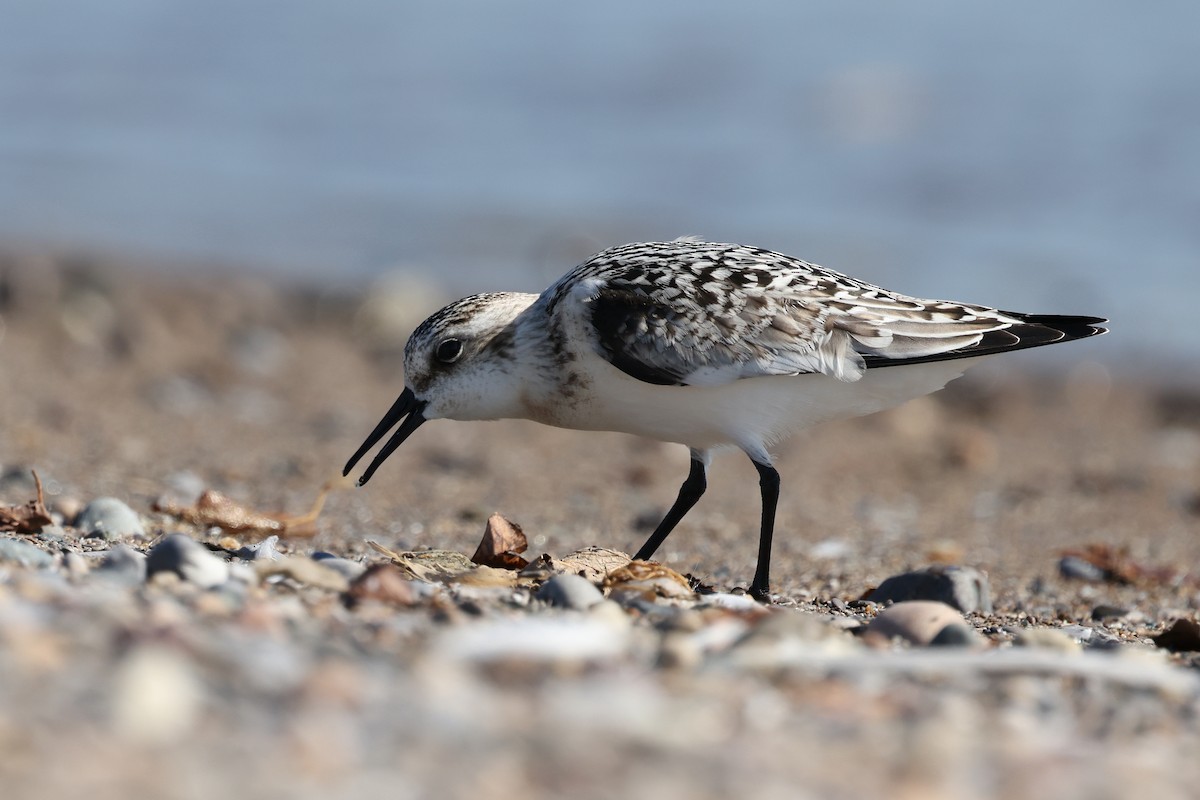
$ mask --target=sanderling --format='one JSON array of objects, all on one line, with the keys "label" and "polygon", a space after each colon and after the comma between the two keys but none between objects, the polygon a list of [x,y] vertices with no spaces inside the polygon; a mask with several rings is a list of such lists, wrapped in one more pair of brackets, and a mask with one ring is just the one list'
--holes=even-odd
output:
[{"label": "sanderling", "polygon": [[786,255],[754,247],[686,240],[628,244],[599,252],[539,294],[502,292],[474,295],[448,305],[424,321],[409,338],[404,353],[405,390],[345,466],[344,475],[393,427],[398,427],[357,482],[361,487],[393,451],[426,420],[524,418],[563,428],[625,432],[689,446],[692,465],[672,507],[634,558],[649,559],[706,490],[706,471],[714,448],[739,447],[757,467],[762,503],[757,564],[749,592],[761,599],[768,597],[770,553],[780,481],[767,448],[791,434],[818,422],[876,412],[937,390],[978,361],[998,353],[1104,334],[1097,317],[1014,313],[972,304],[920,299],[896,293]]}]

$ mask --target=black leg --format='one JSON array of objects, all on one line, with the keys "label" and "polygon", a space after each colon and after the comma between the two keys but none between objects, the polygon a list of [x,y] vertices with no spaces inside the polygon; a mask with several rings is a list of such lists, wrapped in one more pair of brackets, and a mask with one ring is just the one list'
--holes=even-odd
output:
[{"label": "black leg", "polygon": [[686,514],[696,503],[706,490],[706,467],[704,461],[693,454],[689,474],[680,489],[675,502],[649,538],[633,558],[639,560],[649,559]]},{"label": "black leg", "polygon": [[758,556],[755,574],[750,587],[750,595],[761,601],[769,600],[769,569],[774,523],[780,487],[780,475],[772,466],[754,461],[755,466],[759,473],[762,504],[762,513]]}]

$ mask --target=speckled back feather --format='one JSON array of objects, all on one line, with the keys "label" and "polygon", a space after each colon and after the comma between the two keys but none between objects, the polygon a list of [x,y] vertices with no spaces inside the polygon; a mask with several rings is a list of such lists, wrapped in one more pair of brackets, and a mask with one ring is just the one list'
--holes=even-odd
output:
[{"label": "speckled back feather", "polygon": [[1041,317],[1010,313],[972,304],[920,299],[896,293],[784,254],[749,246],[685,240],[629,244],[605,250],[574,269],[542,295],[548,315],[585,314],[592,325],[595,351],[615,366],[637,379],[659,385],[713,385],[753,376],[823,373],[848,381],[858,380],[867,367],[975,356],[1100,333],[1097,317]]}]

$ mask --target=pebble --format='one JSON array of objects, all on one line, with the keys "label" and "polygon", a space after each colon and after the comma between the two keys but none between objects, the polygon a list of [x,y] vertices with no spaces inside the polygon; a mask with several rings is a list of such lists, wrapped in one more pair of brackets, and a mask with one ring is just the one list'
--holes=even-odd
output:
[{"label": "pebble", "polygon": [[268,560],[280,560],[284,555],[278,551],[275,546],[279,540],[279,535],[272,535],[255,544],[241,547],[236,553],[237,557],[247,561]]},{"label": "pebble", "polygon": [[718,607],[736,611],[751,611],[756,612],[763,609],[763,605],[748,594],[737,594],[721,592],[716,592],[700,596],[698,605]]},{"label": "pebble", "polygon": [[1042,627],[1036,627],[1023,630],[1015,638],[1013,644],[1018,647],[1022,647],[1054,651],[1062,653],[1078,653],[1082,649],[1077,640],[1057,629]]},{"label": "pebble", "polygon": [[992,609],[988,579],[984,573],[971,567],[947,566],[939,565],[890,577],[885,580],[872,592],[868,595],[868,599],[879,603],[892,602],[897,603],[916,600],[941,602],[951,606],[966,614],[977,612],[991,613]]},{"label": "pebble", "polygon": [[958,622],[945,625],[929,643],[930,647],[961,647],[972,648],[981,647],[983,643],[981,639],[970,625]]},{"label": "pebble", "polygon": [[120,544],[105,552],[99,565],[94,572],[95,577],[130,585],[141,584],[147,577],[147,556],[123,544]]},{"label": "pebble", "polygon": [[1064,556],[1058,563],[1059,574],[1065,578],[1090,582],[1101,582],[1105,580],[1105,572],[1090,562],[1076,556]]},{"label": "pebble", "polygon": [[1153,641],[1157,647],[1164,648],[1172,652],[1195,652],[1200,651],[1200,625],[1195,621],[1186,618],[1176,620],[1169,629],[1158,635],[1153,637]]},{"label": "pebble", "polygon": [[[382,563],[366,568],[351,582],[347,591],[348,600],[353,602],[371,600],[393,605],[408,606],[416,604],[423,598],[423,593],[415,586],[418,582],[411,580],[404,576],[399,568],[390,563]],[[333,559],[325,559],[317,563],[326,564]]]},{"label": "pebble", "polygon": [[842,539],[826,539],[812,545],[809,551],[810,558],[820,560],[833,560],[846,558],[853,554],[853,548],[850,543]]},{"label": "pebble", "polygon": [[88,536],[97,537],[112,541],[131,536],[144,536],[145,532],[139,517],[129,506],[119,499],[111,497],[100,497],[88,503],[75,519],[75,527]]},{"label": "pebble", "polygon": [[1094,607],[1091,616],[1093,620],[1099,621],[1122,618],[1130,615],[1130,609],[1113,605],[1101,604]]},{"label": "pebble", "polygon": [[604,597],[600,590],[588,580],[577,575],[569,574],[558,574],[553,576],[542,585],[536,593],[536,597],[549,605],[577,610],[585,610],[603,601]]},{"label": "pebble", "polygon": [[21,566],[37,568],[48,567],[55,561],[51,555],[27,542],[11,538],[0,538],[0,562],[8,562],[17,564]]},{"label": "pebble", "polygon": [[325,567],[340,573],[349,581],[354,581],[366,572],[368,568],[364,563],[345,558],[338,557],[328,553],[315,553],[310,557]]},{"label": "pebble", "polygon": [[40,541],[55,543],[64,542],[67,537],[66,531],[59,525],[55,524],[50,524],[42,527],[35,537]]},{"label": "pebble", "polygon": [[869,624],[864,634],[867,639],[889,641],[897,637],[920,646],[928,645],[949,625],[963,624],[962,615],[954,608],[944,603],[924,600],[915,600],[897,603],[881,611]]},{"label": "pebble", "polygon": [[147,558],[146,567],[148,579],[160,572],[172,572],[187,581],[203,588],[212,588],[223,584],[230,576],[229,564],[200,544],[184,534],[171,534],[158,543],[150,552]]},{"label": "pebble", "polygon": [[190,661],[176,651],[161,645],[141,645],[129,653],[118,667],[110,699],[113,728],[125,739],[140,744],[157,744],[180,740],[193,728],[203,702],[204,690]]},{"label": "pebble", "polygon": [[434,654],[453,661],[484,663],[499,662],[580,664],[614,660],[626,652],[630,639],[628,630],[611,624],[607,620],[590,616],[581,618],[564,616],[547,617],[533,616],[477,621],[471,624],[443,629],[430,645]]},{"label": "pebble", "polygon": [[309,558],[298,556],[287,556],[277,560],[268,560],[260,561],[254,566],[259,577],[264,578],[276,575],[284,575],[302,584],[339,592],[345,591],[351,586],[346,577],[337,571]]}]

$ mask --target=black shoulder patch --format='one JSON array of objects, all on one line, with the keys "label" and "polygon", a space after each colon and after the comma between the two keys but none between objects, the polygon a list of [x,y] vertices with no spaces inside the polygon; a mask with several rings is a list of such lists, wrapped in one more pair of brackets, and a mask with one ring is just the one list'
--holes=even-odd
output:
[{"label": "black shoulder patch", "polygon": [[655,385],[682,385],[682,375],[660,365],[648,362],[638,357],[636,344],[657,316],[663,312],[648,294],[636,290],[609,286],[603,289],[591,302],[591,321],[604,357],[618,369],[636,379]]}]

